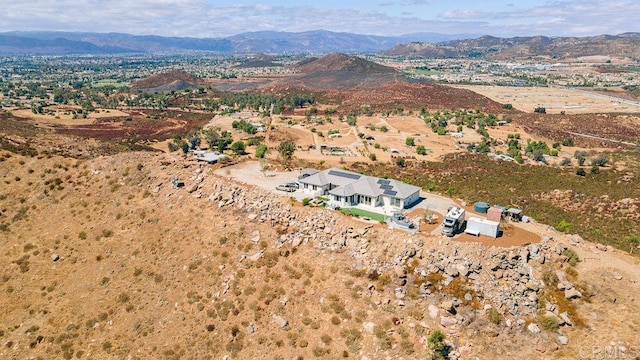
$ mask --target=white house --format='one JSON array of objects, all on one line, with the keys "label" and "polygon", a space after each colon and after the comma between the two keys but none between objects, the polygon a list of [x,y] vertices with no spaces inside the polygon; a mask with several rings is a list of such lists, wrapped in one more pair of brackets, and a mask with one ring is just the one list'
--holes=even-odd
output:
[{"label": "white house", "polygon": [[397,180],[372,177],[336,168],[332,168],[309,176],[299,180],[301,191],[314,196],[329,196],[328,207],[344,207],[359,206],[379,212],[398,210],[409,207],[420,199],[420,188]]}]

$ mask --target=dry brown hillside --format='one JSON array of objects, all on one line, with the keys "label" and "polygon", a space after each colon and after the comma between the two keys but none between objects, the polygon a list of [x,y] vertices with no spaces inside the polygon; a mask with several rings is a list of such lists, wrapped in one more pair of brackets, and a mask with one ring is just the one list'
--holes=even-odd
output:
[{"label": "dry brown hillside", "polygon": [[334,72],[354,72],[364,74],[396,73],[397,71],[393,68],[382,65],[354,56],[337,53],[333,53],[324,56],[318,59],[310,59],[301,63],[297,67],[301,73],[309,73],[329,71]]},{"label": "dry brown hillside", "polygon": [[[4,151],[0,155],[0,225],[0,267],[2,271],[0,306],[0,359],[123,359],[301,359],[324,358],[384,359],[389,358],[422,359],[437,351],[453,359],[488,358],[504,359],[525,358],[597,358],[596,350],[608,345],[628,358],[640,356],[637,340],[640,318],[636,310],[640,286],[636,260],[612,249],[598,248],[573,236],[567,237],[541,225],[532,225],[543,241],[520,248],[498,248],[400,232],[358,223],[330,211],[292,206],[288,198],[219,178],[209,169],[182,158],[158,153],[134,152],[78,160],[57,156],[28,157]],[[445,334],[444,342],[435,348],[428,343],[438,329]],[[175,188],[170,180],[175,176],[184,186]]]},{"label": "dry brown hillside", "polygon": [[132,88],[137,89],[154,89],[174,85],[178,85],[190,87],[195,87],[203,83],[202,79],[200,79],[184,71],[178,70],[172,70],[172,71],[156,74],[146,78],[138,80],[131,85]]}]

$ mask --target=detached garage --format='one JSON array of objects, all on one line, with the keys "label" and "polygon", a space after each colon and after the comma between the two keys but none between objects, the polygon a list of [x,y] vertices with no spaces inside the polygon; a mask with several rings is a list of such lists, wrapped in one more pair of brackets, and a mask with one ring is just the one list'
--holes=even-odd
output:
[{"label": "detached garage", "polygon": [[497,238],[499,233],[499,222],[494,221],[476,217],[470,217],[467,221],[465,232],[472,235],[478,236],[482,235],[491,237],[493,238]]}]

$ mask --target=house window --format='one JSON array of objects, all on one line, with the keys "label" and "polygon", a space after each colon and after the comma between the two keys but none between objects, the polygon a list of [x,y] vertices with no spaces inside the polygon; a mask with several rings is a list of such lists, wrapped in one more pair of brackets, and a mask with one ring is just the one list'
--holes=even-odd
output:
[{"label": "house window", "polygon": [[391,205],[397,207],[401,207],[401,200],[396,198],[391,198]]},{"label": "house window", "polygon": [[315,185],[313,185],[313,189],[312,187],[313,191],[315,191],[317,190],[317,186]]},{"label": "house window", "polygon": [[359,203],[369,205],[373,204],[372,203],[372,198],[367,196],[359,195]]}]

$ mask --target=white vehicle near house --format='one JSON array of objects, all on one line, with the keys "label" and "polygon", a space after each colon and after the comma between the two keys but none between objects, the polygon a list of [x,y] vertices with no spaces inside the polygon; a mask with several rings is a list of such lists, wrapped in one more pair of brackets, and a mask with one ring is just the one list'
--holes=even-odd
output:
[{"label": "white vehicle near house", "polygon": [[458,207],[451,207],[448,211],[444,219],[443,224],[442,234],[451,237],[461,231],[465,220],[465,209]]}]

